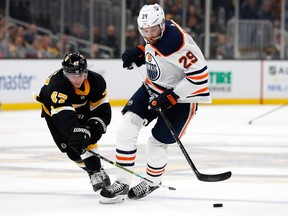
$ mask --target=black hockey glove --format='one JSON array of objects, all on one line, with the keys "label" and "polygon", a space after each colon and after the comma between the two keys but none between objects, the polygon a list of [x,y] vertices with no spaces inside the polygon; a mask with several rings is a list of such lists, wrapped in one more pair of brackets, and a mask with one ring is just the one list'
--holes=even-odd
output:
[{"label": "black hockey glove", "polygon": [[145,54],[143,50],[144,50],[144,46],[140,45],[138,46],[130,49],[126,49],[122,55],[123,67],[124,68],[129,68],[133,62],[139,67],[144,64],[145,64]]},{"label": "black hockey glove", "polygon": [[89,144],[89,142],[91,135],[90,131],[86,128],[86,127],[81,126],[73,128],[72,132],[69,139],[68,144],[75,152],[81,155],[81,154],[85,153],[85,149]]},{"label": "black hockey glove", "polygon": [[177,99],[180,97],[174,93],[172,89],[167,89],[161,94],[157,97],[152,99],[149,104],[149,106],[148,108],[154,111],[159,111],[159,109],[160,107],[162,111],[164,111],[168,109],[177,103]]},{"label": "black hockey glove", "polygon": [[97,142],[102,136],[102,134],[106,132],[106,126],[104,122],[101,118],[97,117],[92,117],[87,121],[86,126],[89,130],[91,133],[90,144],[93,144]]}]

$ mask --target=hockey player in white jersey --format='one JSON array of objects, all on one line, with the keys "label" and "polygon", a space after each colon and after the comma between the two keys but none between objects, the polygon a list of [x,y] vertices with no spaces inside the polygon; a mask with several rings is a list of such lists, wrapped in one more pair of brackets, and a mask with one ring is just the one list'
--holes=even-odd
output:
[{"label": "hockey player in white jersey", "polygon": [[164,10],[157,4],[143,6],[139,13],[138,20],[138,28],[146,43],[145,47],[140,45],[134,48],[126,50],[122,55],[123,67],[129,69],[134,61],[138,67],[146,63],[147,77],[145,82],[156,96],[151,99],[144,85],[142,85],[130,99],[122,111],[123,117],[117,132],[116,160],[117,164],[132,170],[134,166],[137,152],[137,139],[140,130],[154,120],[156,121],[151,131],[151,136],[147,142],[147,162],[146,171],[147,177],[151,182],[143,180],[137,185],[130,188],[132,178],[131,174],[119,168],[116,174],[117,179],[113,184],[101,190],[101,196],[100,203],[116,203],[124,201],[127,196],[131,199],[139,199],[145,197],[159,187],[168,161],[168,148],[170,144],[174,144],[175,140],[162,118],[157,111],[160,107],[166,116],[171,123],[180,139],[195,113],[199,102],[204,103],[211,103],[211,99],[208,87],[208,71],[206,62],[201,51],[190,35],[185,32],[179,25],[172,20],[165,20]]}]

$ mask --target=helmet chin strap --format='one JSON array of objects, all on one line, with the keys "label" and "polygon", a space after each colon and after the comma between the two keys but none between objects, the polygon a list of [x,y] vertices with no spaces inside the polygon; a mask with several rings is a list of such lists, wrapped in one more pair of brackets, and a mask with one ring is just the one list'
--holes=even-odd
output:
[{"label": "helmet chin strap", "polygon": [[147,38],[148,37],[143,38],[145,39],[147,43],[151,44],[150,40],[151,41],[154,42],[154,43],[158,41],[160,38],[161,40],[162,35],[159,36],[155,38],[152,38],[152,40]]}]

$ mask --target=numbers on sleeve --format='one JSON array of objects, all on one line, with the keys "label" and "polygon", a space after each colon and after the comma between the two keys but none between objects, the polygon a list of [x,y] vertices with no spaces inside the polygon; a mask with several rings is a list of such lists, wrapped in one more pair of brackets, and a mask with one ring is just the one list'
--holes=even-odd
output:
[{"label": "numbers on sleeve", "polygon": [[183,64],[183,66],[186,70],[187,69],[192,66],[192,65],[198,61],[198,59],[191,51],[187,51],[185,56],[181,56],[179,59],[179,63]]},{"label": "numbers on sleeve", "polygon": [[51,94],[51,99],[53,102],[54,103],[58,103],[60,104],[65,103],[66,99],[67,101],[68,96],[62,93],[55,91]]}]

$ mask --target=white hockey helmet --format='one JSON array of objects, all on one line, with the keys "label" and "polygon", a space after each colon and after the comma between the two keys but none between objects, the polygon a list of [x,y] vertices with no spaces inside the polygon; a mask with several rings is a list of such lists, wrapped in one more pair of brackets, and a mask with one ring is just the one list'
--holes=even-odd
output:
[{"label": "white hockey helmet", "polygon": [[144,5],[141,9],[139,13],[139,15],[137,19],[138,27],[138,29],[143,38],[145,39],[145,35],[142,30],[142,29],[159,25],[159,26],[161,30],[161,35],[156,39],[160,39],[163,35],[163,33],[165,29],[165,15],[163,10],[161,6],[156,3],[157,4],[149,5]]}]

